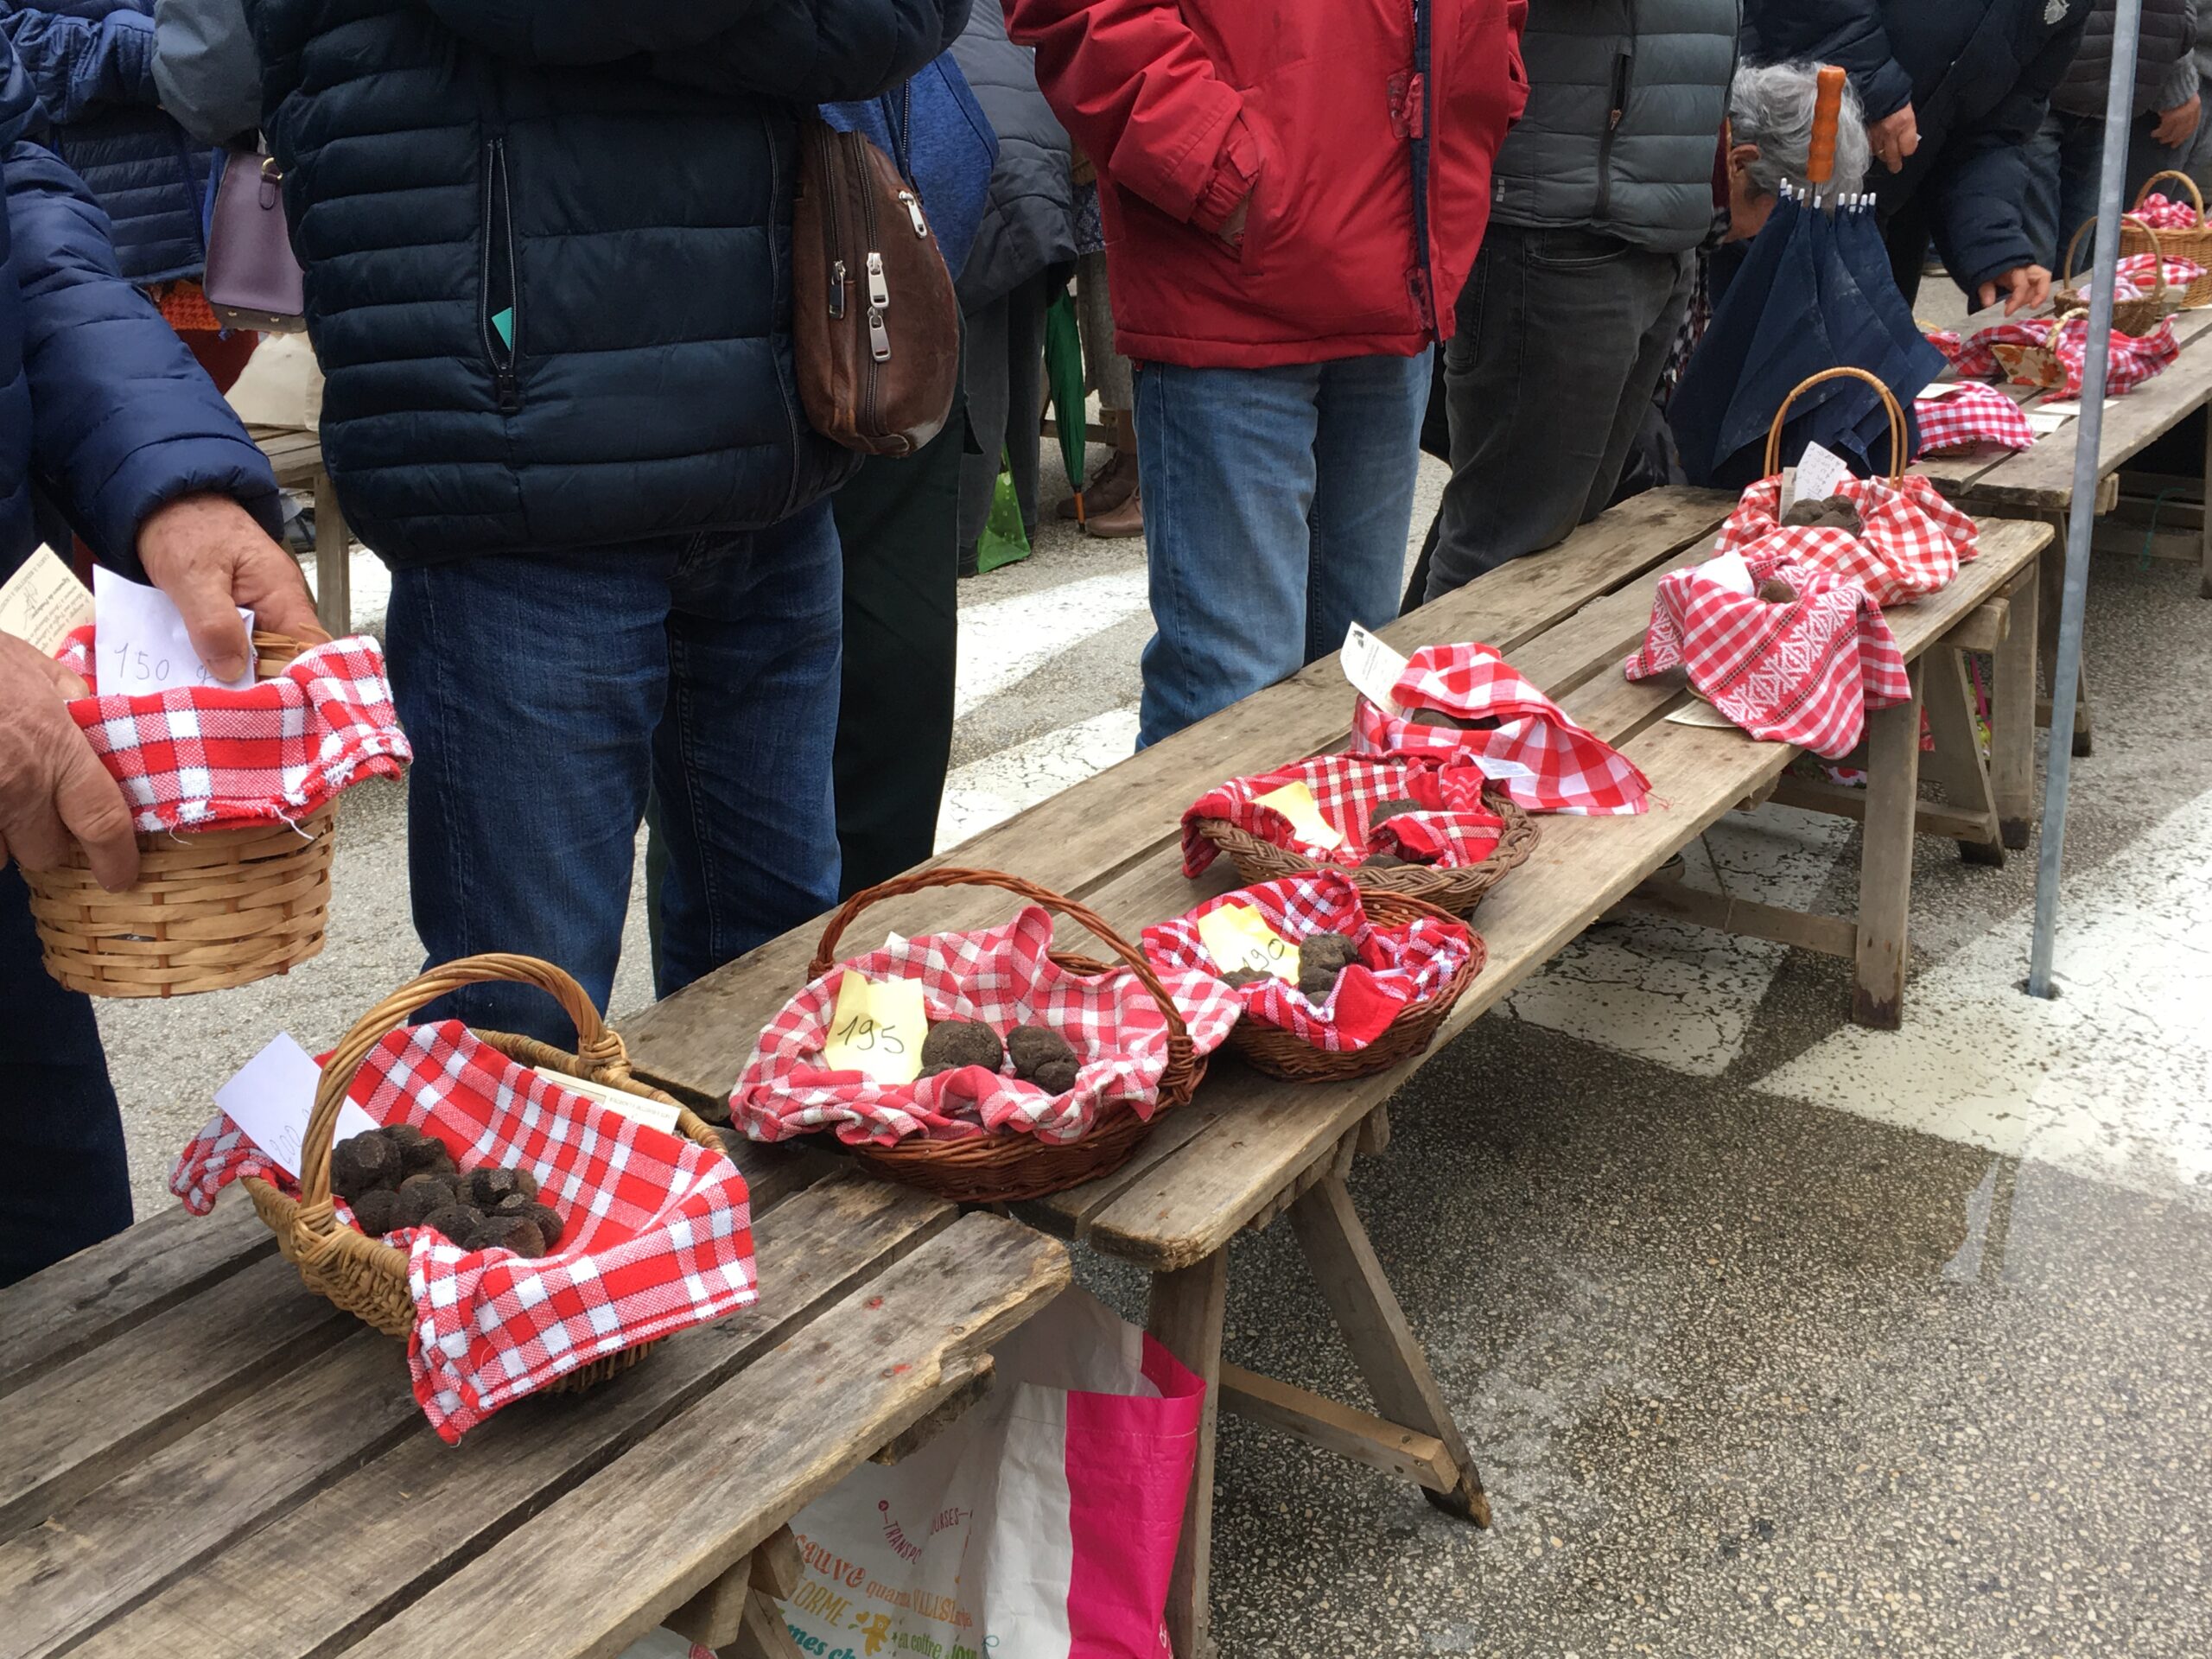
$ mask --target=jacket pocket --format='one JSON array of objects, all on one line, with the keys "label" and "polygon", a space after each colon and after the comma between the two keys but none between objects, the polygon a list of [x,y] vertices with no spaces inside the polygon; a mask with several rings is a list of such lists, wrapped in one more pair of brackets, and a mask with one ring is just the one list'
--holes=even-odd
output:
[{"label": "jacket pocket", "polygon": [[1605,123],[1600,137],[1596,196],[1593,218],[1602,223],[1609,215],[1612,156],[1616,135],[1624,118],[1632,89],[1633,52],[1626,43],[1615,54],[1609,85]]},{"label": "jacket pocket", "polygon": [[485,203],[479,324],[484,349],[493,376],[499,410],[512,415],[521,408],[519,378],[522,326],[512,211],[505,140],[487,140],[484,155]]}]

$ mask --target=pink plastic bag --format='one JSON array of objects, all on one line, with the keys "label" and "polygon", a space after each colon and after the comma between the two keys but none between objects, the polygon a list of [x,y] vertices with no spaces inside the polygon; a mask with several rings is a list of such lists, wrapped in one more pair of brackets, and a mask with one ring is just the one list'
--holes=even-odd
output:
[{"label": "pink plastic bag", "polygon": [[805,1579],[783,1611],[802,1648],[824,1654],[938,1653],[945,1659],[978,1659],[986,1653],[1029,1659],[1160,1659],[1171,1655],[1161,1619],[1194,1462],[1204,1384],[1154,1340],[1079,1289],[1071,1289],[995,1351],[995,1383],[985,1401],[918,1452],[889,1467],[866,1463],[793,1520],[807,1567]]}]

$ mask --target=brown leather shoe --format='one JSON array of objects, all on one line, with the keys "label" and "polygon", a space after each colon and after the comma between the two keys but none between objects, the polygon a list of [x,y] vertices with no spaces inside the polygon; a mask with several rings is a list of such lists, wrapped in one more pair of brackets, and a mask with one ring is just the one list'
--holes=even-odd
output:
[{"label": "brown leather shoe", "polygon": [[[1117,449],[1083,491],[1082,498],[1085,516],[1093,517],[1111,512],[1126,502],[1137,486],[1139,474],[1135,455]],[[1072,520],[1077,518],[1076,499],[1072,494],[1056,504],[1055,513],[1059,519]]]},{"label": "brown leather shoe", "polygon": [[1088,535],[1103,539],[1128,538],[1142,535],[1144,529],[1141,489],[1133,490],[1122,503],[1109,512],[1090,513],[1083,526]]}]

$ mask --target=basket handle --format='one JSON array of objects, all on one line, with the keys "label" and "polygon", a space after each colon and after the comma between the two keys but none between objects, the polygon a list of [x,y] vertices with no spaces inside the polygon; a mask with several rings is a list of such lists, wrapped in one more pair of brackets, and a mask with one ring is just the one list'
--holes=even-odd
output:
[{"label": "basket handle", "polygon": [[1842,365],[1819,372],[1800,382],[1783,399],[1770,423],[1764,455],[1763,476],[1771,477],[1779,473],[1781,436],[1789,408],[1797,397],[1821,383],[1841,378],[1857,378],[1872,386],[1879,395],[1891,423],[1891,465],[1889,481],[1894,485],[1901,482],[1904,470],[1904,423],[1903,413],[1893,392],[1879,377],[1854,365]]},{"label": "basket handle", "polygon": [[837,961],[836,947],[844,931],[861,912],[878,901],[936,887],[961,886],[999,888],[1077,922],[1104,944],[1132,970],[1160,1007],[1172,1037],[1187,1041],[1187,1026],[1147,958],[1087,906],[1020,878],[993,870],[946,867],[911,872],[861,891],[847,900],[828,923],[808,974],[810,982],[825,974]]},{"label": "basket handle", "polygon": [[2202,195],[2196,181],[2187,173],[2176,169],[2167,169],[2154,174],[2144,182],[2133,206],[2139,208],[2147,199],[2154,186],[2162,180],[2173,179],[2180,181],[2185,187],[2197,216],[2199,228],[2203,228],[2205,210]]},{"label": "basket handle", "polygon": [[[2141,231],[2149,238],[2152,247],[2157,296],[2163,299],[2170,289],[2164,274],[2163,243],[2156,228],[2133,213],[2122,214],[2122,225]],[[2068,245],[2058,287],[2072,293],[2076,256],[2082,236],[2098,221],[2093,214],[2079,226]]]},{"label": "basket handle", "polygon": [[620,1081],[628,1078],[627,1054],[618,1035],[605,1025],[588,995],[569,974],[548,962],[525,956],[492,952],[459,959],[431,969],[394,991],[364,1014],[332,1052],[324,1066],[309,1121],[302,1138],[299,1224],[308,1231],[319,1231],[334,1212],[330,1204],[329,1163],[338,1114],[359,1067],[378,1044],[427,1003],[472,983],[511,982],[538,986],[558,1001],[577,1030],[579,1058]]},{"label": "basket handle", "polygon": [[1816,98],[1807,162],[1807,181],[1816,191],[1829,182],[1833,175],[1843,92],[1847,77],[1846,70],[1840,66],[1824,65],[1818,69],[1816,79]]}]

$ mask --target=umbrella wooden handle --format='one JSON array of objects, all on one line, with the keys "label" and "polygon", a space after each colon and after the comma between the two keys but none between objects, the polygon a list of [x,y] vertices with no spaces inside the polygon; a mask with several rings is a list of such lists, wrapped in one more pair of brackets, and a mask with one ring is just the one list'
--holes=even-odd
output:
[{"label": "umbrella wooden handle", "polygon": [[1802,393],[1822,382],[1844,378],[1860,379],[1873,387],[1879,395],[1891,423],[1891,457],[1890,480],[1893,485],[1901,482],[1904,466],[1905,422],[1900,405],[1887,385],[1875,374],[1853,365],[1842,365],[1820,372],[1801,381],[1783,399],[1770,427],[1765,450],[1763,476],[1771,477],[1779,474],[1782,433],[1792,403]]},{"label": "umbrella wooden handle", "polygon": [[1808,181],[1816,189],[1827,184],[1833,175],[1843,94],[1847,73],[1840,66],[1824,65],[1818,70],[1816,99],[1807,163]]}]

